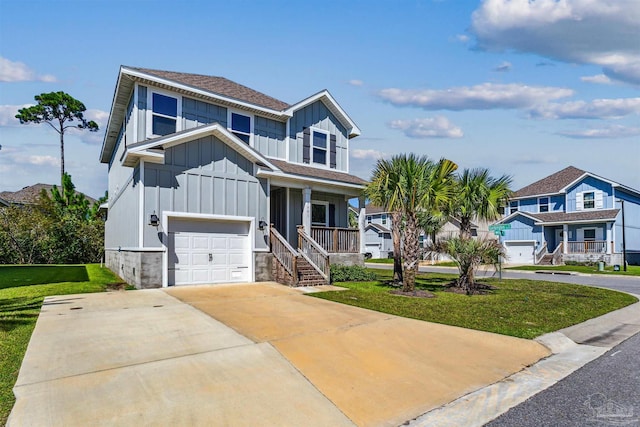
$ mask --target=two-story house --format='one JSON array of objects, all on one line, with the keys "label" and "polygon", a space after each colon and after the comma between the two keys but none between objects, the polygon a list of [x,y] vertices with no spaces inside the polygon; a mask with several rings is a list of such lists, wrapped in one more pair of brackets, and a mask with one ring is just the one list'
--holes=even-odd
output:
[{"label": "two-story house", "polygon": [[[365,231],[365,253],[371,254],[371,258],[387,258],[393,256],[393,244],[391,232],[392,224],[392,218],[391,213],[378,206],[367,204],[365,207],[365,219],[364,223]],[[436,234],[435,239],[442,239],[460,235],[460,223],[455,217],[450,217]],[[488,224],[482,220],[483,228],[472,222],[472,236],[484,238],[488,236]],[[430,243],[433,236],[429,236],[423,230],[419,237],[419,242],[421,246],[425,247]],[[447,256],[435,254],[428,254],[435,261],[448,260]]]},{"label": "two-story house", "polygon": [[[640,263],[640,191],[580,169],[570,166],[562,170],[533,183],[515,192],[506,209],[505,216],[498,223],[509,224],[510,228],[505,230],[502,240],[505,247],[507,262],[512,263],[537,264],[561,263],[567,261],[603,261],[609,264],[622,264],[623,234],[627,253],[627,263]],[[623,229],[623,209],[624,213],[624,234]]]},{"label": "two-story house", "polygon": [[189,284],[271,280],[274,274],[287,283],[295,284],[317,274],[323,282],[328,279],[329,255],[342,253],[358,262],[364,228],[348,229],[348,199],[360,196],[365,181],[349,173],[349,142],[361,131],[326,89],[294,104],[289,104],[225,78],[122,66],[119,73],[99,161],[108,164],[109,196],[105,238],[106,265],[135,287],[153,287]]}]

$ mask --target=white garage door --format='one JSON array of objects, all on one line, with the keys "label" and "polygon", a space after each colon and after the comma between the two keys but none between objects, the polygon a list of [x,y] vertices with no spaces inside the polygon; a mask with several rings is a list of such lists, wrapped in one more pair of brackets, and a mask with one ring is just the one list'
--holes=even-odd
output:
[{"label": "white garage door", "polygon": [[251,280],[250,274],[251,248],[249,240],[249,223],[241,222],[229,222],[198,220],[171,220],[169,227],[169,242],[168,285],[177,285],[240,282],[247,282]]},{"label": "white garage door", "polygon": [[370,253],[372,254],[372,258],[377,259],[375,258],[380,258],[380,244],[378,243],[366,243],[365,246],[366,247],[365,251]]},{"label": "white garage door", "polygon": [[534,242],[505,242],[506,252],[506,262],[510,264],[534,264]]}]

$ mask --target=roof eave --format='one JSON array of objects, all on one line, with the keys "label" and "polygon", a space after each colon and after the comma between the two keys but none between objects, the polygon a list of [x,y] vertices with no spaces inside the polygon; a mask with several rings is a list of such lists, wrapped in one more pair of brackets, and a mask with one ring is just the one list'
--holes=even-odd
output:
[{"label": "roof eave", "polygon": [[296,111],[321,99],[327,107],[341,122],[347,129],[349,138],[353,138],[361,135],[361,131],[355,123],[333,97],[328,90],[325,89],[289,107],[285,112],[291,116]]}]

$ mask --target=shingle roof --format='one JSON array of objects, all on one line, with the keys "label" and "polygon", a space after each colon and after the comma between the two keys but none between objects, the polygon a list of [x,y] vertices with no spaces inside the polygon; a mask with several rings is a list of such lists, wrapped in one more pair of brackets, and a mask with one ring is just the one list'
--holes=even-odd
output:
[{"label": "shingle roof", "polygon": [[283,160],[269,159],[271,163],[286,173],[291,174],[310,177],[342,182],[352,184],[363,185],[368,182],[356,176],[341,172],[308,166],[289,163]]},{"label": "shingle roof", "polygon": [[255,90],[222,77],[167,71],[133,67],[126,67],[133,70],[152,75],[203,90],[260,106],[279,111],[287,109],[290,105],[284,102]]},{"label": "shingle roof", "polygon": [[368,204],[365,206],[366,212],[366,214],[371,215],[371,214],[375,214],[387,212],[388,211],[384,208],[379,206],[371,205],[373,204]]},{"label": "shingle roof", "polygon": [[562,170],[524,187],[513,194],[512,198],[518,198],[537,195],[558,193],[559,192],[568,185],[586,173],[586,171],[570,166]]},{"label": "shingle roof", "polygon": [[[41,192],[44,189],[49,195],[54,185],[38,183],[34,185],[25,187],[22,189],[14,192],[6,191],[0,193],[0,197],[10,203],[25,204],[32,204],[37,202]],[[91,205],[97,201],[90,196],[84,195]]]},{"label": "shingle roof", "polygon": [[544,223],[589,221],[600,220],[614,220],[617,216],[620,210],[621,209],[610,209],[606,210],[602,210],[586,211],[565,213],[563,212],[535,213],[524,213],[539,220],[539,221]]},{"label": "shingle roof", "polygon": [[375,228],[378,231],[384,233],[391,233],[391,230],[379,224],[375,223],[370,223],[366,225],[367,229],[369,227]]}]

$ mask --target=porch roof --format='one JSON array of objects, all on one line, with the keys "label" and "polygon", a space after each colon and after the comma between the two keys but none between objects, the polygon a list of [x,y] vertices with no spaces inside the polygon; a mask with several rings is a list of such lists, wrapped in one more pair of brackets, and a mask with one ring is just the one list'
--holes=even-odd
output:
[{"label": "porch roof", "polygon": [[615,220],[620,210],[621,209],[609,209],[607,210],[588,211],[567,213],[561,212],[537,213],[526,213],[530,216],[536,219],[540,225],[567,223],[602,221],[611,221]]},{"label": "porch roof", "polygon": [[341,172],[313,167],[306,165],[294,164],[281,160],[273,159],[269,159],[271,163],[285,173],[305,177],[316,178],[331,181],[336,181],[351,184],[360,185],[364,185],[368,182],[363,179],[356,176]]},{"label": "porch roof", "polygon": [[379,232],[386,233],[391,233],[391,230],[379,224],[375,223],[370,223],[366,225],[366,229],[370,227],[375,229]]}]

